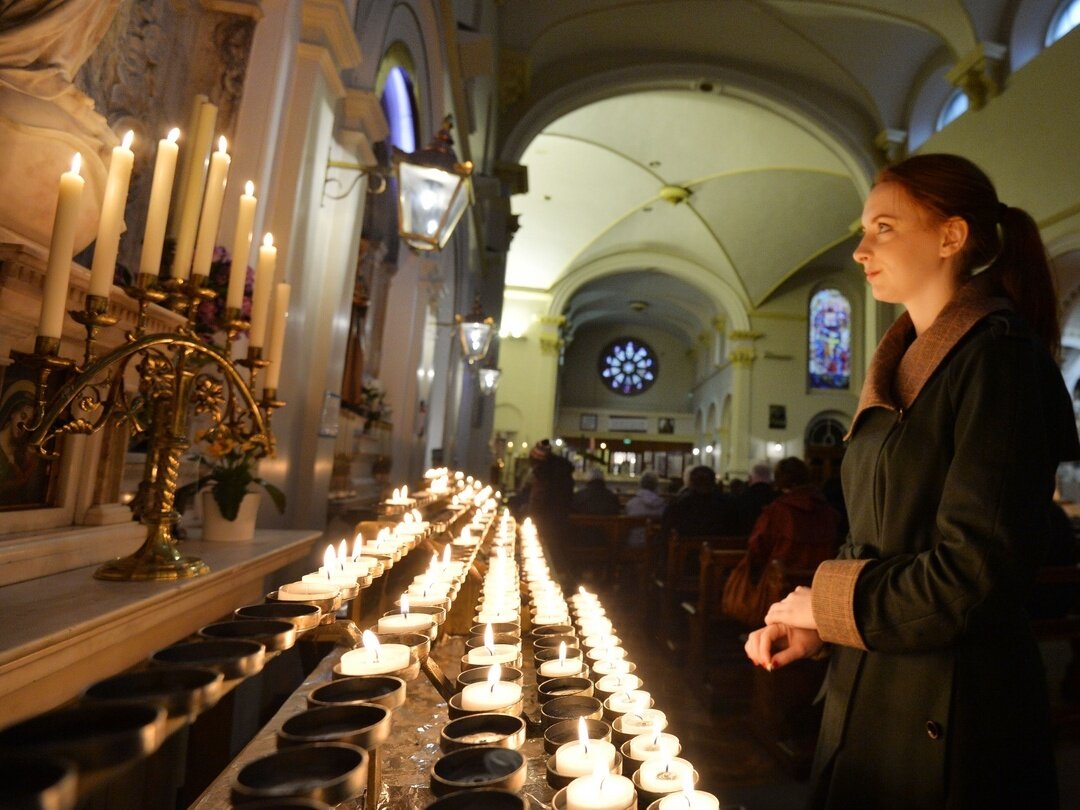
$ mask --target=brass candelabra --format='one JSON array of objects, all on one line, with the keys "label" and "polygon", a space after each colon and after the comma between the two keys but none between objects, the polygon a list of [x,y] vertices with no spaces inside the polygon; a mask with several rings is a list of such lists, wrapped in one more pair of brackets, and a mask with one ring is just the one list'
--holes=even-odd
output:
[{"label": "brass candelabra", "polygon": [[[67,434],[94,434],[108,424],[129,426],[132,435],[145,434],[149,440],[144,473],[132,506],[147,531],[145,542],[134,554],[108,562],[96,571],[94,577],[107,580],[172,580],[203,575],[210,571],[202,560],[180,553],[173,530],[180,516],[174,507],[181,461],[190,444],[191,417],[204,415],[213,425],[226,427],[237,438],[258,446],[264,456],[274,449],[270,423],[272,411],[286,404],[276,399],[276,390],[265,388],[260,402],[254,396],[259,371],[267,365],[258,348],[249,348],[246,358],[232,359],[232,344],[249,326],[237,310],[227,308],[221,325],[228,337],[223,350],[202,341],[194,331],[199,302],[215,295],[203,286],[205,276],[160,281],[152,274],[140,274],[133,286],[123,288],[139,304],[135,327],[127,332],[123,343],[98,357],[96,353],[99,331],[118,322],[107,314],[108,298],[89,295],[84,309],[69,312],[86,330],[82,362],[59,356],[60,339],[38,336],[33,353],[11,352],[14,360],[34,370],[36,381],[36,406],[33,418],[23,426],[30,432],[30,443],[45,459],[59,458],[55,440]],[[186,318],[175,332],[145,334],[149,304],[160,304]],[[138,375],[138,387],[131,392],[124,386],[129,367]],[[49,391],[50,379],[59,374],[66,380],[54,391]]]}]

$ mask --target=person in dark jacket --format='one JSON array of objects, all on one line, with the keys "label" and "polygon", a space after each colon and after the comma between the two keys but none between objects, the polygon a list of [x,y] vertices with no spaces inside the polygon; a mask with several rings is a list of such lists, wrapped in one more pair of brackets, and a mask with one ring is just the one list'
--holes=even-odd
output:
[{"label": "person in dark jacket", "polygon": [[603,470],[598,467],[593,467],[588,471],[586,484],[573,494],[570,511],[579,514],[606,515],[618,515],[622,509],[618,496],[607,487]]},{"label": "person in dark jacket", "polygon": [[811,806],[818,808],[887,808],[1058,807],[1058,798],[1044,669],[1023,602],[1045,551],[1056,466],[1080,456],[1071,402],[1054,359],[1060,339],[1053,285],[1037,226],[1026,212],[1002,204],[987,176],[967,159],[951,155],[917,155],[880,172],[862,215],[863,237],[854,253],[877,300],[903,304],[906,310],[882,338],[867,372],[842,468],[851,533],[838,558],[819,565],[811,588],[799,588],[769,609],[765,627],[750,634],[745,650],[754,663],[770,669],[810,656],[830,655],[827,693],[814,764]]},{"label": "person in dark jacket", "polygon": [[737,502],[740,526],[739,533],[749,535],[763,509],[778,496],[772,480],[772,470],[767,462],[759,462],[751,468],[749,482],[746,488],[738,495]]},{"label": "person in dark jacket", "polygon": [[776,487],[780,494],[762,510],[751,532],[747,547],[752,577],[757,579],[768,563],[775,560],[793,569],[811,569],[837,554],[837,529],[838,515],[810,480],[810,469],[801,459],[790,457],[780,461],[776,468]]},{"label": "person in dark jacket", "polygon": [[567,541],[569,530],[568,516],[574,487],[572,463],[553,451],[550,441],[545,439],[533,445],[529,457],[531,468],[528,479],[528,501],[527,514],[537,526],[540,536],[553,551]]},{"label": "person in dark jacket", "polygon": [[[676,532],[683,537],[738,534],[739,518],[734,500],[722,493],[718,487],[714,471],[709,467],[701,465],[690,469],[687,475],[687,487],[669,503],[662,515],[660,533],[662,540],[657,549],[658,558],[654,562],[662,572],[666,566],[666,543],[672,532]],[[687,575],[692,574],[699,562],[696,556],[688,562]]]}]

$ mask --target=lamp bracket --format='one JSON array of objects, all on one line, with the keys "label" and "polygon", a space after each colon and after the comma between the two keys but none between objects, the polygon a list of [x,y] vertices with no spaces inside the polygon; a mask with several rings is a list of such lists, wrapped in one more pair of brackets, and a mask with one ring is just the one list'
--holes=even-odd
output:
[{"label": "lamp bracket", "polygon": [[[370,186],[367,190],[369,194],[381,194],[387,189],[387,176],[391,170],[379,165],[369,165],[356,162],[331,159],[329,149],[328,152],[322,198],[323,203],[327,198],[334,200],[340,200],[349,196],[356,187],[363,176],[378,177],[379,183]],[[339,179],[330,175],[330,169],[336,169],[359,172],[356,176],[347,186]],[[327,190],[332,182],[340,187],[344,186],[344,190],[337,194],[331,193]]]}]

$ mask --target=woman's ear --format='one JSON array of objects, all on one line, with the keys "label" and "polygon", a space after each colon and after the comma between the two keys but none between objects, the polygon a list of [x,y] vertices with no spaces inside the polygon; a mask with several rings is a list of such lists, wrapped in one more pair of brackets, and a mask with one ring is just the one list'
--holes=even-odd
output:
[{"label": "woman's ear", "polygon": [[969,233],[968,223],[962,217],[951,217],[941,224],[941,236],[940,257],[946,258],[957,255],[966,243]]}]

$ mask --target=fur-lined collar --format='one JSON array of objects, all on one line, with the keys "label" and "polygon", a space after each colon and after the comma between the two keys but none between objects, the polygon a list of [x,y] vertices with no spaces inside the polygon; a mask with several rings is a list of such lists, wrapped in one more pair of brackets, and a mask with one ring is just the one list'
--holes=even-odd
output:
[{"label": "fur-lined collar", "polygon": [[979,276],[963,285],[923,334],[915,337],[913,324],[907,311],[897,319],[882,338],[871,361],[848,436],[852,434],[863,411],[873,407],[883,407],[896,411],[910,407],[936,369],[962,338],[982,319],[995,312],[1013,310],[1012,304],[1007,298],[997,295],[986,278]]}]

